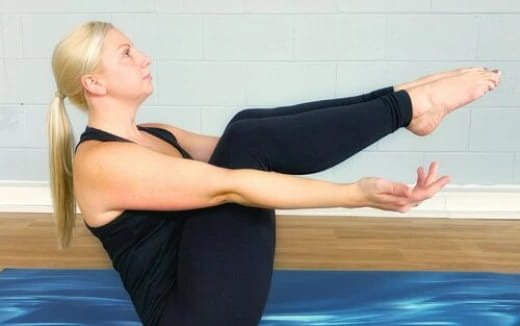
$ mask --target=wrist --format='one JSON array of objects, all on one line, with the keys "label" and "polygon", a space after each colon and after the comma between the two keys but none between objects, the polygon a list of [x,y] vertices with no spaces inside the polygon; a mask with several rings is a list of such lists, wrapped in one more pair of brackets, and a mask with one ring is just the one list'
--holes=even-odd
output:
[{"label": "wrist", "polygon": [[357,208],[364,207],[366,206],[366,202],[365,197],[361,188],[358,182],[354,182],[356,183],[350,183],[344,184],[346,191],[346,197],[345,195],[346,201],[344,207],[349,208]]}]

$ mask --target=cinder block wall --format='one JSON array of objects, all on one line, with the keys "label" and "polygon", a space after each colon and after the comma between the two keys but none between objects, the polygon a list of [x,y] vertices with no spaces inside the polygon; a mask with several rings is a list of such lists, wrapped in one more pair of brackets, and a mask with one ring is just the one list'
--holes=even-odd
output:
[{"label": "cinder block wall", "polygon": [[[77,24],[90,20],[110,20],[141,49],[152,57],[155,92],[141,107],[136,122],[164,122],[198,133],[219,135],[233,114],[244,108],[253,107],[267,108],[329,98],[350,96],[410,80],[429,73],[464,66],[481,65],[501,69],[503,76],[500,88],[447,117],[435,133],[425,137],[417,137],[405,129],[399,130],[331,169],[307,176],[337,182],[352,182],[364,176],[379,176],[407,183],[415,183],[417,166],[427,167],[433,159],[440,163],[440,175],[452,175],[452,184],[520,185],[520,2],[515,0],[319,0],[194,0],[186,1],[156,0],[140,1],[0,0],[0,180],[48,181],[47,142],[45,119],[55,88],[49,60],[56,42]],[[66,101],[67,109],[73,123],[77,143],[88,119],[85,115]]]}]

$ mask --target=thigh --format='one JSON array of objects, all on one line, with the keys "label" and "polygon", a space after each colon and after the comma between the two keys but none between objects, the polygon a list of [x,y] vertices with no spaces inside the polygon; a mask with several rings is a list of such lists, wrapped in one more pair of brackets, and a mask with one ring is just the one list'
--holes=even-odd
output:
[{"label": "thigh", "polygon": [[269,210],[263,210],[232,204],[227,204],[216,207],[208,208],[187,218],[179,250],[176,291],[172,295],[164,313],[161,325],[212,326],[256,326],[261,319],[269,292],[273,267],[274,247],[274,230],[275,224],[274,213]]},{"label": "thigh", "polygon": [[[161,321],[161,325],[182,325],[253,326],[259,324],[266,302],[270,287],[275,247],[275,217],[274,210],[229,203],[222,205],[189,211],[185,222],[179,249],[177,276],[177,288],[171,295]],[[229,168],[247,168],[262,169],[266,166],[253,154],[249,155],[244,143],[232,132],[221,137],[214,153],[210,159],[210,163]]]}]

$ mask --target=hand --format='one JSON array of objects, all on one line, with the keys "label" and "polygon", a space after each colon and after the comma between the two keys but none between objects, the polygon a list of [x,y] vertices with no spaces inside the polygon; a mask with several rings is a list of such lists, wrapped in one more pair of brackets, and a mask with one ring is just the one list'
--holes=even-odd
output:
[{"label": "hand", "polygon": [[356,183],[358,186],[362,195],[362,206],[377,208],[384,210],[397,211],[403,213],[407,212],[411,208],[417,206],[424,200],[430,198],[447,184],[450,180],[450,176],[444,176],[437,179],[436,175],[438,168],[438,163],[432,162],[427,176],[425,176],[423,168],[419,167],[417,171],[418,174],[416,186],[412,189],[407,185],[402,183],[397,183],[389,181],[383,178],[371,177],[362,178]]}]

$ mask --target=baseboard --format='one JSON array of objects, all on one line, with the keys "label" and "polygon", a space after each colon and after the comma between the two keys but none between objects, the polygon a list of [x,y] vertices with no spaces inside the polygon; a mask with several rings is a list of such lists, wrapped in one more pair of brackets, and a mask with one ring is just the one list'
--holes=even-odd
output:
[{"label": "baseboard", "polygon": [[[444,218],[506,219],[520,219],[520,185],[447,185],[443,190],[439,192],[432,198],[425,201],[419,206],[406,213],[401,213],[369,208],[348,209],[344,208],[281,209],[276,210],[277,215],[322,216],[358,216],[393,217]],[[52,202],[48,182],[34,181],[36,182],[0,180],[0,212],[47,213],[53,213]],[[82,211],[77,207],[78,213]]]}]

